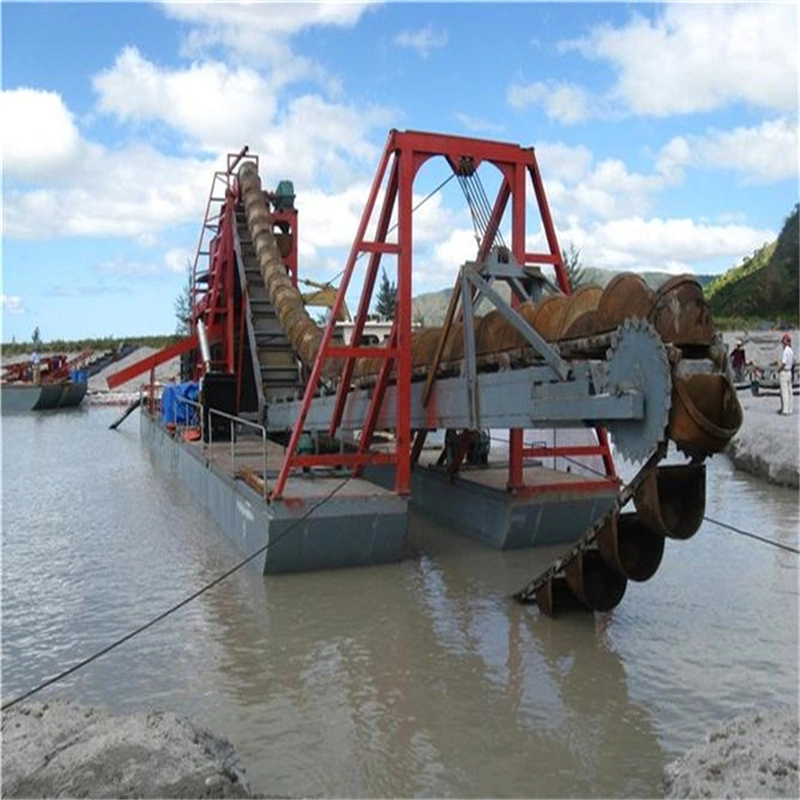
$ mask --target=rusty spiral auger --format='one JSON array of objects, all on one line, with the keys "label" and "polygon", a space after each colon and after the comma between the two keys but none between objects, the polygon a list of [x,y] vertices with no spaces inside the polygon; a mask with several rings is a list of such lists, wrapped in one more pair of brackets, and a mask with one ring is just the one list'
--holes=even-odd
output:
[{"label": "rusty spiral auger", "polygon": [[[610,611],[622,600],[629,580],[641,582],[653,576],[662,561],[666,539],[687,540],[699,530],[705,511],[705,458],[723,450],[741,425],[742,413],[728,374],[727,362],[699,284],[687,275],[670,280],[654,295],[628,276],[621,276],[616,287],[608,285],[609,296],[618,291],[625,302],[612,305],[634,307],[638,319],[647,319],[658,334],[669,356],[671,395],[665,435],[632,480],[621,489],[611,509],[593,523],[582,537],[562,556],[514,595],[519,602],[536,604],[545,615],[553,616],[572,607],[596,611]],[[687,463],[662,465],[670,440],[691,459]],[[585,320],[585,329],[595,334],[603,324],[598,306],[594,320]],[[624,507],[632,501],[635,510],[622,513]]]}]

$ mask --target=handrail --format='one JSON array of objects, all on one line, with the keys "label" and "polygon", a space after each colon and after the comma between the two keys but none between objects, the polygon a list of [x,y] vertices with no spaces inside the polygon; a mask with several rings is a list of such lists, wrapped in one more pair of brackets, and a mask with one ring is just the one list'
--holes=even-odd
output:
[{"label": "handrail", "polygon": [[[178,403],[184,404],[188,406],[196,408],[198,411],[200,434],[201,441],[205,442],[204,431],[204,421],[203,408],[202,404],[185,397],[176,396],[174,397],[175,407],[175,419],[178,420],[177,409]],[[183,428],[184,431],[190,427],[187,414],[187,419],[184,423]]]},{"label": "handrail", "polygon": [[209,419],[209,446],[213,443],[212,439],[213,435],[213,427],[210,423],[210,419],[212,415],[216,415],[230,421],[231,464],[231,472],[235,467],[235,442],[233,424],[248,426],[260,431],[262,440],[263,484],[263,499],[266,500],[268,496],[267,475],[267,432],[265,427],[257,423],[227,413],[213,408],[208,407]]}]

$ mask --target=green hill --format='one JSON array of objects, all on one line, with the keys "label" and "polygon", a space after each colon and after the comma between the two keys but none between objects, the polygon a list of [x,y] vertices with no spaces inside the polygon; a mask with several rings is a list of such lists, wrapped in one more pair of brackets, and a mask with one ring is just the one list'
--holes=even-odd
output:
[{"label": "green hill", "polygon": [[797,326],[800,315],[800,205],[796,205],[793,211],[786,220],[776,241],[765,245],[744,261],[710,283],[704,292],[715,317],[721,319],[740,318],[770,321],[780,326]]}]

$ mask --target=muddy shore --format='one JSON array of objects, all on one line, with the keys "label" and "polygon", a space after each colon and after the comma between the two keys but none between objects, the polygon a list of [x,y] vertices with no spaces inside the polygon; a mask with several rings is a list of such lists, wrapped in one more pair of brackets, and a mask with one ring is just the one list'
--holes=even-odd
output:
[{"label": "muddy shore", "polygon": [[665,797],[670,798],[707,797],[742,798],[795,798],[800,796],[798,781],[798,740],[799,732],[797,709],[756,713],[753,717],[734,719],[708,734],[704,742],[691,749],[687,754],[666,766],[664,773]]},{"label": "muddy shore", "polygon": [[114,715],[104,709],[80,706],[63,700],[23,704],[2,713],[2,796],[7,797],[111,797],[170,798],[251,797],[250,790],[237,754],[231,743],[197,727],[188,720],[166,712],[150,711],[127,715]]},{"label": "muddy shore", "polygon": [[[748,388],[740,389],[737,394],[744,413],[742,426],[727,448],[727,454],[737,468],[776,484],[796,488],[800,485],[800,426],[800,398],[795,394],[793,415],[787,416],[779,415],[780,399],[777,390],[761,388],[757,396]],[[780,351],[780,330],[754,333],[739,332],[726,333],[723,339],[730,349],[738,337],[742,339],[748,361],[766,371],[777,358]],[[797,331],[792,331],[795,354],[800,347],[800,337]]]}]

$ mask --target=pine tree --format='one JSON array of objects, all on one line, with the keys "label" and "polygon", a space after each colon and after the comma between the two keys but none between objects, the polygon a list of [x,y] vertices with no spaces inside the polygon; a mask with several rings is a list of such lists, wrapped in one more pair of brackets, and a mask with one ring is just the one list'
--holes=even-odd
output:
[{"label": "pine tree", "polygon": [[186,281],[181,292],[174,300],[174,308],[176,319],[176,334],[186,337],[190,332],[190,324],[192,312],[192,266],[191,262],[187,260],[186,271]]},{"label": "pine tree", "polygon": [[580,262],[580,250],[576,248],[574,244],[570,244],[568,251],[562,249],[562,259],[567,275],[571,289],[575,289],[586,281],[585,271]]},{"label": "pine tree", "polygon": [[382,277],[376,301],[376,310],[378,314],[385,318],[390,320],[394,318],[397,300],[397,288],[394,283],[389,281],[385,269],[382,269]]}]

